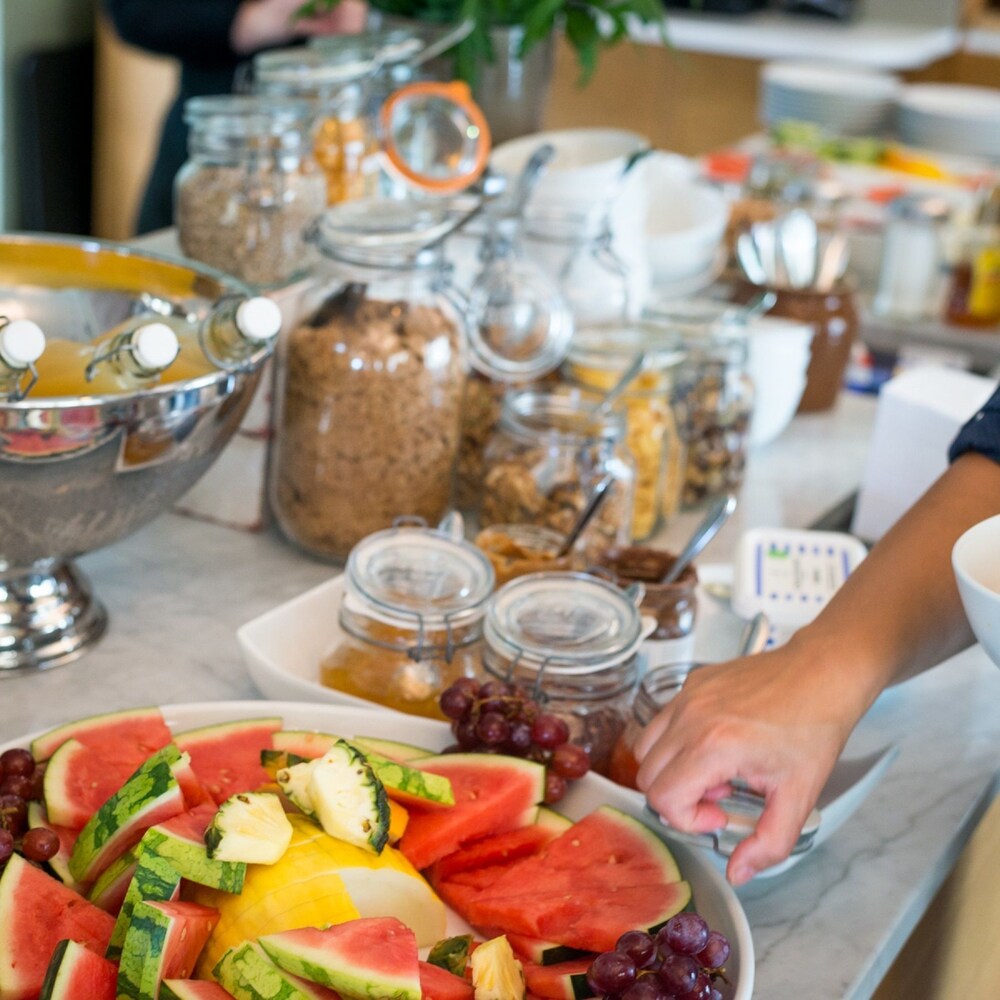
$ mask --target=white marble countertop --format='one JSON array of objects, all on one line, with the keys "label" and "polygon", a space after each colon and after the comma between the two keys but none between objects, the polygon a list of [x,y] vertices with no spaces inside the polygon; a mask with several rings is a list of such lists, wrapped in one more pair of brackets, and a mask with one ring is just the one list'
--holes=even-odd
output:
[{"label": "white marble countertop", "polygon": [[[848,823],[789,872],[740,891],[754,937],[758,966],[756,995],[767,1000],[869,996],[950,869],[992,793],[1000,735],[1000,713],[995,712],[1000,676],[977,648],[883,696],[862,723],[851,745],[859,754],[894,741],[902,750],[886,777]],[[271,534],[249,535],[167,513],[132,537],[80,560],[111,615],[110,631],[97,648],[77,663],[48,672],[0,680],[0,741],[91,713],[147,704],[247,698],[256,694],[240,659],[234,632],[240,624],[330,577],[331,567],[310,560]],[[875,406],[871,399],[846,395],[832,414],[798,417],[780,440],[752,454],[739,512],[703,557],[723,562],[743,526],[807,525],[857,487]],[[697,515],[685,514],[663,536],[668,544],[680,540]]]}]

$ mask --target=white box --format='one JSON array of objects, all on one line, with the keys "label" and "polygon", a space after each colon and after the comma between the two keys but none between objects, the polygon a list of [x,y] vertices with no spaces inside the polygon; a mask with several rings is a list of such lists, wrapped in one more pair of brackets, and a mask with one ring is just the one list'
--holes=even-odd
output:
[{"label": "white box", "polygon": [[867,541],[874,541],[881,537],[947,468],[949,446],[963,424],[981,408],[997,387],[994,380],[949,368],[926,366],[906,371],[887,382],[880,393],[870,450],[852,525],[852,533]]}]

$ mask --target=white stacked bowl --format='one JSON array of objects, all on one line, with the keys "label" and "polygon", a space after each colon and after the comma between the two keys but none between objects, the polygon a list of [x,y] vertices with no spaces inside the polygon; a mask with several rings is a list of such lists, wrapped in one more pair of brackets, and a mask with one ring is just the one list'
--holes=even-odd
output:
[{"label": "white stacked bowl", "polygon": [[908,145],[940,151],[1000,160],[1000,89],[956,84],[915,84],[904,88],[899,99],[898,120],[899,138]]},{"label": "white stacked bowl", "polygon": [[902,86],[893,75],[860,67],[840,65],[820,65],[796,62],[776,62],[765,65],[761,71],[760,108],[762,120],[769,125],[788,120],[812,122],[835,134],[844,135],[880,135],[892,131],[896,101]]}]

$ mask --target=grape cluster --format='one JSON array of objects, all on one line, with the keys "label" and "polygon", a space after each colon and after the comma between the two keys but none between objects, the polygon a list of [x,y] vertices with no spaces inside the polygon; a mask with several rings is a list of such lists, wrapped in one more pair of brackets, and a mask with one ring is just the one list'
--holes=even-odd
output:
[{"label": "grape cluster", "polygon": [[461,678],[441,693],[439,700],[440,709],[450,721],[456,743],[449,751],[498,753],[527,758],[546,766],[545,802],[552,805],[565,795],[569,781],[583,777],[590,770],[590,758],[586,749],[569,742],[570,732],[565,719],[543,712],[537,701],[517,685],[497,680],[481,683],[471,678]]},{"label": "grape cluster", "polygon": [[58,852],[60,845],[58,835],[53,831],[43,828],[28,829],[27,810],[29,801],[43,799],[44,769],[37,766],[30,751],[15,747],[0,754],[0,872],[16,849],[28,860],[42,862],[51,858]]},{"label": "grape cluster", "polygon": [[730,955],[730,944],[724,935],[710,929],[702,917],[692,912],[683,912],[673,917],[653,936],[641,930],[628,931],[619,938],[615,949],[597,956],[588,971],[587,981],[595,996],[611,1000],[723,1000],[723,994],[718,984],[725,981],[723,968]]}]

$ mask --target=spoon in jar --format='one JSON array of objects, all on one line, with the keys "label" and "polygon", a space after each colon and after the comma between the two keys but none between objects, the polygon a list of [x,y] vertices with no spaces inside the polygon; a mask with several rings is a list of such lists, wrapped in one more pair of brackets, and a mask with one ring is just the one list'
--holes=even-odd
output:
[{"label": "spoon in jar", "polygon": [[562,544],[556,554],[556,558],[562,558],[568,555],[587,527],[599,511],[607,497],[611,492],[616,480],[611,474],[606,474],[597,484],[575,523],[567,534]]},{"label": "spoon in jar", "polygon": [[729,493],[713,504],[697,527],[686,545],[676,559],[669,570],[660,581],[661,585],[675,582],[689,565],[713,538],[734,512],[737,502],[735,495]]}]

